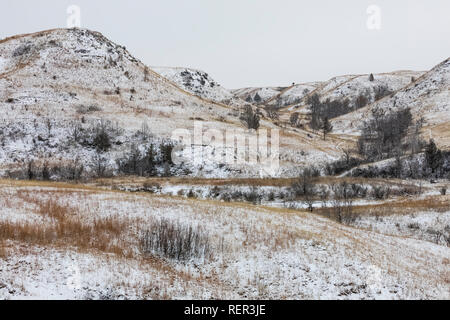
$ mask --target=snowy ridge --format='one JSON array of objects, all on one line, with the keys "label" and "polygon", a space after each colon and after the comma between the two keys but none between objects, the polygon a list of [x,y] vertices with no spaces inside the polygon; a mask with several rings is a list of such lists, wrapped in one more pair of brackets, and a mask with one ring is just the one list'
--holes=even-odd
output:
[{"label": "snowy ridge", "polygon": [[314,94],[318,94],[322,101],[328,100],[341,100],[348,99],[350,103],[350,108],[354,107],[355,101],[361,95],[365,97],[371,103],[378,99],[377,93],[382,91],[388,93],[394,92],[406,86],[413,81],[423,75],[423,72],[407,71],[398,71],[389,73],[374,74],[374,79],[370,80],[370,74],[356,75],[346,75],[335,77],[317,86],[315,90],[311,90],[308,94],[303,95],[303,99],[299,99],[287,110],[292,111],[306,105],[306,98]]},{"label": "snowy ridge", "polygon": [[396,109],[409,107],[416,118],[420,117],[424,117],[425,121],[425,126],[423,133],[427,138],[431,137],[435,137],[441,147],[448,149],[450,146],[450,134],[448,128],[450,120],[450,59],[447,59],[405,87],[382,99],[366,107],[351,113],[341,116],[333,121],[333,125],[336,133],[357,134],[359,133],[357,122],[370,116],[373,110],[381,109],[389,112]]},{"label": "snowy ridge", "polygon": [[171,67],[150,67],[156,72],[173,82],[183,89],[202,98],[210,100],[215,102],[233,106],[241,106],[247,103],[235,97],[231,92],[224,88],[210,77],[206,72],[199,70],[189,68]]},{"label": "snowy ridge", "polygon": [[261,104],[274,97],[287,88],[285,87],[255,87],[251,88],[243,88],[231,90],[232,93],[237,97],[249,103]]}]

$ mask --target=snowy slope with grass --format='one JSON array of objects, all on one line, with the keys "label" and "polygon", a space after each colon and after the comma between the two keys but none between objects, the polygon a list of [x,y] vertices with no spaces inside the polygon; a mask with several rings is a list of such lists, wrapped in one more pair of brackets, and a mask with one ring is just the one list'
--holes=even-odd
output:
[{"label": "snowy slope with grass", "polygon": [[374,102],[377,98],[377,90],[384,88],[386,89],[386,93],[392,93],[406,86],[422,75],[424,72],[402,71],[389,73],[377,74],[373,74],[373,80],[370,80],[370,75],[361,75],[353,77],[336,87],[328,91],[322,92],[321,97],[322,100],[330,99],[331,100],[343,99],[348,98],[352,103],[359,95],[363,95],[367,97],[369,103]]},{"label": "snowy slope with grass", "polygon": [[447,59],[403,88],[396,91],[393,94],[382,99],[361,109],[334,119],[333,124],[335,133],[341,133],[358,135],[361,119],[368,119],[374,110],[383,110],[387,112],[402,108],[409,108],[415,118],[423,117],[425,121],[422,131],[423,139],[435,138],[440,147],[446,149],[450,148],[450,129],[449,125],[450,119],[450,59]]},{"label": "snowy slope with grass", "polygon": [[274,105],[280,108],[283,107],[296,104],[300,102],[303,98],[322,85],[319,81],[314,83],[296,84],[286,89],[281,91],[280,93],[275,96],[271,98],[272,99],[266,103],[269,105]]},{"label": "snowy slope with grass", "polygon": [[287,87],[251,87],[253,88],[245,88],[235,89],[231,91],[235,96],[249,103],[259,104],[263,104],[268,100],[278,95],[278,94]]}]

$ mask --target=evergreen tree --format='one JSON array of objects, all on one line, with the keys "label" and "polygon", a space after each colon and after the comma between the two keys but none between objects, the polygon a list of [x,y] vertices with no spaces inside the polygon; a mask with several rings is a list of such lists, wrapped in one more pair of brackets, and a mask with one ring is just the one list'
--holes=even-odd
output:
[{"label": "evergreen tree", "polygon": [[325,117],[322,124],[323,139],[325,140],[326,138],[326,134],[327,134],[332,131],[333,128],[330,122],[329,121],[328,117]]},{"label": "evergreen tree", "polygon": [[442,161],[443,159],[441,150],[438,149],[433,139],[431,139],[425,150],[425,155],[427,167],[431,169],[431,174],[436,174],[439,169],[442,165]]},{"label": "evergreen tree", "polygon": [[256,111],[255,113],[253,110],[251,106],[246,106],[240,116],[240,121],[249,129],[253,129],[258,130],[258,129],[260,125],[260,120],[259,116]]},{"label": "evergreen tree", "polygon": [[155,164],[155,153],[154,146],[152,143],[147,151],[146,158],[147,171],[148,175],[152,176],[154,174]]}]

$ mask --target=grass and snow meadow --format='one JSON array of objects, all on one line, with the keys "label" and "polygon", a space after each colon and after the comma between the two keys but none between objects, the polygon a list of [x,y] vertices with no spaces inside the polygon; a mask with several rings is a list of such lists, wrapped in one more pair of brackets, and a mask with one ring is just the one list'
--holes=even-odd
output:
[{"label": "grass and snow meadow", "polygon": [[0,299],[25,299],[34,298],[67,299],[210,299],[214,298],[231,299],[393,299],[434,298],[449,299],[450,251],[448,247],[427,241],[393,235],[385,235],[378,232],[340,224],[329,219],[306,211],[258,206],[247,203],[229,203],[139,192],[131,193],[90,185],[37,182],[1,181],[0,204],[2,211],[0,234]]}]

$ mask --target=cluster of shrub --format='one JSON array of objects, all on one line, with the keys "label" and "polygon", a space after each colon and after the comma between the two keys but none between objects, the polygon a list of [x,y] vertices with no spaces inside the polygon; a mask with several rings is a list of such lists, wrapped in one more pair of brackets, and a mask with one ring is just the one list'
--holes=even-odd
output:
[{"label": "cluster of shrub", "polygon": [[120,145],[121,141],[112,141],[117,137],[122,135],[125,131],[116,123],[115,123],[101,119],[101,120],[91,122],[88,126],[82,125],[87,121],[82,118],[81,122],[76,121],[71,124],[69,130],[69,136],[72,143],[78,144],[83,147],[88,148],[95,149],[99,152],[106,152],[112,147],[113,143]]},{"label": "cluster of shrub", "polygon": [[156,149],[155,144],[151,143],[149,147],[145,151],[141,152],[139,148],[134,144],[131,144],[130,151],[124,154],[121,158],[116,160],[119,172],[123,174],[142,176],[154,176],[158,175],[157,167],[163,167],[163,176],[171,176],[171,166],[173,166],[172,153],[174,146],[170,141],[163,141],[159,146],[159,150]]},{"label": "cluster of shrub", "polygon": [[246,105],[239,118],[242,124],[248,129],[252,129],[257,130],[260,126],[260,115],[259,115],[257,110],[254,111],[252,107],[248,105]]},{"label": "cluster of shrub", "polygon": [[[81,148],[89,150],[90,158],[82,159],[78,157],[74,160],[57,161],[51,157],[49,152],[45,161],[34,161],[31,153],[28,161],[23,161],[21,168],[8,170],[5,174],[11,178],[18,179],[41,180],[77,180],[90,177],[104,177],[119,174],[146,176],[154,176],[159,175],[168,176],[173,174],[175,166],[172,160],[172,151],[174,147],[170,140],[162,141],[152,138],[149,128],[146,124],[131,136],[131,140],[137,143],[130,146],[130,151],[126,152],[119,159],[114,159],[109,151],[115,146],[125,144],[124,131],[117,123],[104,120],[86,121],[83,116],[80,121],[73,121],[67,125],[67,131],[66,144],[62,144],[50,145],[53,127],[53,122],[47,118],[46,124],[48,138],[39,136],[32,139],[35,144],[39,141],[49,147],[57,146],[61,152],[74,148]],[[0,141],[5,144],[5,136],[16,139],[19,135],[23,138],[27,135],[25,128],[6,131],[0,127]],[[185,168],[180,166],[176,168],[186,174],[191,173]]]},{"label": "cluster of shrub", "polygon": [[409,130],[413,124],[413,118],[409,108],[405,108],[393,112],[387,113],[383,110],[374,110],[370,119],[364,122],[362,126],[362,131],[358,141],[358,152],[365,158],[370,161],[376,161],[392,157],[401,154],[409,149],[412,151],[416,146],[411,143],[404,143],[409,131],[412,137],[416,136],[417,140],[419,135],[423,120],[418,120],[415,124],[415,130]]},{"label": "cluster of shrub", "polygon": [[332,119],[356,110],[363,108],[371,102],[376,101],[392,93],[392,91],[386,86],[382,85],[374,88],[374,98],[372,99],[369,91],[367,89],[365,92],[361,93],[352,101],[348,99],[339,100],[334,100],[328,99],[322,102],[319,95],[316,93],[307,97],[306,102],[309,106],[311,114],[310,125],[312,129],[317,130],[322,129],[325,119]]},{"label": "cluster of shrub", "polygon": [[411,157],[411,156],[402,158],[398,157],[393,161],[388,164],[381,167],[373,166],[368,166],[364,168],[357,168],[351,171],[351,175],[355,177],[375,178],[379,177],[384,178],[399,178],[404,179],[408,178],[415,179],[450,179],[450,152],[437,149],[439,151],[434,154],[439,156],[430,158],[429,146],[435,144],[432,142],[429,143],[424,157]]},{"label": "cluster of shrub", "polygon": [[395,196],[416,195],[422,192],[421,187],[407,186],[396,188],[392,188],[388,186],[375,184],[368,186],[355,183],[350,183],[345,180],[339,183],[332,182],[327,185],[320,184],[317,179],[314,172],[310,169],[306,168],[296,181],[292,184],[291,188],[292,194],[295,199],[300,199],[306,203],[311,212],[314,208],[313,206],[316,201],[330,202],[331,207],[323,206],[322,213],[342,223],[351,223],[355,220],[356,216],[352,211],[354,199],[365,199],[369,198],[377,200],[387,199],[391,196]]},{"label": "cluster of shrub", "polygon": [[14,179],[29,180],[38,180],[49,181],[55,179],[52,177],[58,177],[59,180],[80,180],[85,170],[84,166],[78,158],[77,159],[63,163],[51,164],[48,162],[38,163],[32,160],[27,161],[24,168],[20,170],[11,170],[6,172],[6,175],[10,178]]},{"label": "cluster of shrub", "polygon": [[352,156],[350,150],[345,150],[342,159],[326,164],[323,169],[325,175],[338,175],[361,165],[387,159],[394,159],[382,166],[369,166],[352,170],[350,175],[371,178],[381,177],[386,178],[450,178],[450,152],[439,150],[434,141],[424,142],[420,137],[420,132],[424,121],[422,118],[414,121],[409,108],[404,108],[389,113],[379,110],[374,110],[370,119],[364,122],[362,126],[362,133],[358,140],[358,155]]},{"label": "cluster of shrub", "polygon": [[146,255],[157,255],[165,258],[183,262],[191,260],[209,260],[212,256],[213,250],[208,233],[200,226],[195,226],[183,224],[179,222],[166,219],[164,218],[158,221],[151,222],[149,227],[143,234],[141,238],[141,252]]}]

